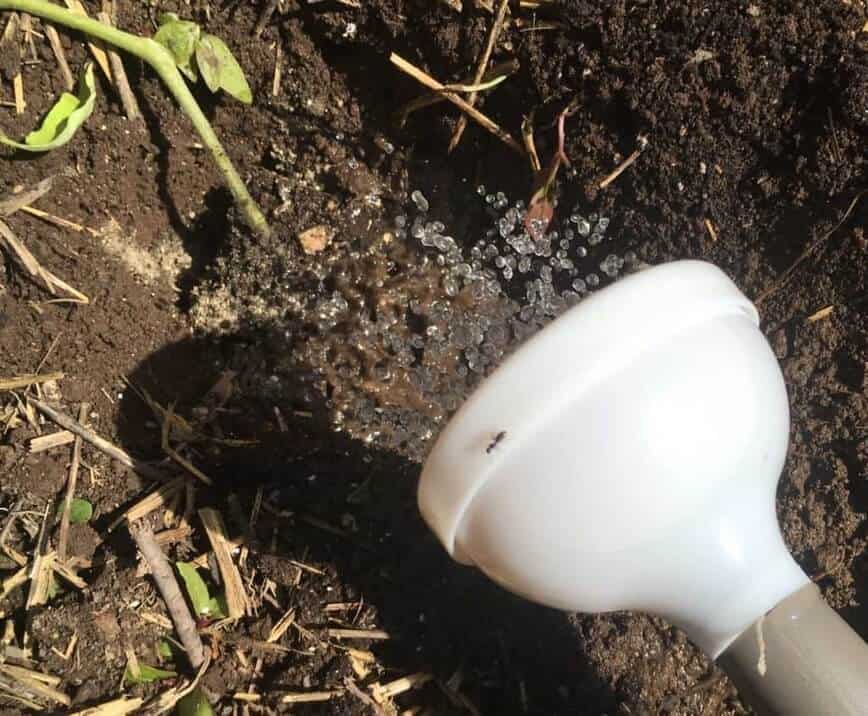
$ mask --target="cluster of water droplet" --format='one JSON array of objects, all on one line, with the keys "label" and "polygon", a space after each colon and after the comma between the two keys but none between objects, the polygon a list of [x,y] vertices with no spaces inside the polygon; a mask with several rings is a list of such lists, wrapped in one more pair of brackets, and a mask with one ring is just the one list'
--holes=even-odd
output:
[{"label": "cluster of water droplet", "polygon": [[[273,282],[268,299],[287,342],[288,363],[275,369],[268,385],[273,399],[281,392],[293,403],[326,403],[335,427],[359,439],[420,459],[425,456],[433,438],[479,382],[521,342],[609,278],[614,278],[636,260],[632,252],[619,256],[604,249],[609,221],[605,216],[558,210],[556,219],[543,233],[526,231],[526,205],[521,201],[510,203],[502,193],[491,194],[479,187],[481,205],[488,217],[488,227],[476,238],[451,236],[445,224],[432,215],[425,195],[414,190],[403,212],[366,244],[360,241],[335,242],[329,249],[310,259],[303,273],[295,263]],[[307,375],[304,391],[297,391],[298,375]]]},{"label": "cluster of water droplet", "polygon": [[[420,190],[412,191],[407,213],[396,216],[386,239],[394,270],[386,280],[374,280],[375,316],[367,309],[355,312],[353,331],[333,333],[340,316],[353,312],[345,290],[337,290],[318,304],[321,336],[309,345],[323,347],[318,363],[329,384],[335,425],[357,437],[422,458],[431,439],[477,384],[511,349],[600,285],[603,278],[613,279],[637,260],[631,251],[621,256],[598,249],[607,239],[608,217],[581,213],[578,207],[534,237],[525,227],[526,207],[523,201],[510,202],[503,193],[489,193],[481,186],[477,190],[492,224],[477,240],[468,242],[449,235],[445,224],[429,213],[429,202]],[[352,282],[365,282],[361,273]]]}]

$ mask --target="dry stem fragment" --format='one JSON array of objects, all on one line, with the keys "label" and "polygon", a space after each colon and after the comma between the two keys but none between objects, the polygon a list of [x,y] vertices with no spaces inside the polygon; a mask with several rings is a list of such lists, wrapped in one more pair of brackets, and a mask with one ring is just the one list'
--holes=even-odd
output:
[{"label": "dry stem fragment", "polygon": [[[504,23],[508,6],[508,0],[501,0],[487,39],[486,45],[480,58],[472,84],[477,85],[481,83],[497,40]],[[448,146],[448,152],[452,152],[459,142],[466,127],[467,121],[466,116],[462,115],[459,119]],[[474,90],[467,99],[467,103],[471,106],[475,105],[478,95]]]},{"label": "dry stem fragment", "polygon": [[163,598],[192,667],[198,670],[205,661],[205,650],[199,635],[196,624],[190,612],[171,566],[148,528],[137,528],[131,525],[129,531],[150,567],[153,578]]},{"label": "dry stem fragment", "polygon": [[210,508],[203,508],[198,511],[213,549],[224,585],[228,611],[230,619],[239,619],[249,611],[249,600],[243,585],[243,581],[237,567],[232,559],[231,552],[233,545],[228,538],[222,517],[217,510]]}]

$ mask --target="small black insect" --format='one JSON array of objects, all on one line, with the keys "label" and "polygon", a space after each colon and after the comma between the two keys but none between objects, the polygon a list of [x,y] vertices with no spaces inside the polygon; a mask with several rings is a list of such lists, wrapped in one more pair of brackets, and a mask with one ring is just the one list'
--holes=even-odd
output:
[{"label": "small black insect", "polygon": [[489,454],[499,445],[506,436],[506,430],[497,433],[486,449],[486,453]]}]

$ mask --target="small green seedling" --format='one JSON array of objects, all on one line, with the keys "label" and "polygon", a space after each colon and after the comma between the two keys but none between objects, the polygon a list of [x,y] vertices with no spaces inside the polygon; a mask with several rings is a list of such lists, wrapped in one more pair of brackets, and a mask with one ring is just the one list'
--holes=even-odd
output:
[{"label": "small green seedling", "polygon": [[166,640],[161,640],[158,644],[157,649],[158,655],[163,659],[172,659],[174,656],[172,645]]},{"label": "small green seedling", "polygon": [[185,588],[196,618],[208,620],[221,619],[226,617],[228,611],[225,605],[225,600],[220,596],[212,597],[207,586],[194,565],[190,563],[177,562],[176,567],[183,580]]},{"label": "small green seedling", "polygon": [[93,505],[88,501],[81,498],[74,498],[70,503],[69,522],[72,524],[85,524],[91,520],[93,513]]},{"label": "small green seedling", "polygon": [[177,673],[173,671],[161,669],[144,664],[139,664],[139,673],[137,676],[132,673],[128,664],[123,679],[126,684],[147,684],[176,677]]},{"label": "small green seedling", "polygon": [[[202,33],[198,25],[168,14],[154,38],[140,37],[63,8],[48,0],[0,0],[0,9],[23,12],[83,33],[108,43],[145,61],[155,70],[193,124],[221,172],[246,221],[255,232],[267,236],[271,231],[259,207],[253,199],[184,80],[184,76],[196,80],[196,69],[212,92],[222,90],[245,103],[252,102],[252,94],[240,66],[224,43],[214,36]],[[93,97],[93,78],[91,73],[88,94],[83,101],[81,91],[75,103],[65,94],[51,112],[40,129],[28,136],[22,146],[5,141],[28,151],[44,151],[67,141],[86,118],[83,106]],[[38,139],[41,146],[50,145],[43,148],[36,148]]]},{"label": "small green seedling", "polygon": [[213,716],[214,712],[209,702],[200,688],[196,688],[190,693],[183,697],[177,702],[176,707],[178,716]]},{"label": "small green seedling", "polygon": [[89,62],[81,75],[77,96],[65,91],[46,116],[40,128],[29,133],[22,144],[11,140],[0,131],[0,142],[21,150],[33,152],[45,152],[66,144],[73,136],[78,129],[90,116],[95,105],[96,93],[94,84],[93,67]]},{"label": "small green seedling", "polygon": [[153,39],[164,46],[172,53],[178,68],[191,83],[197,80],[197,70],[205,83],[212,92],[222,90],[236,99],[246,104],[252,103],[252,92],[241,67],[226,44],[219,37],[201,32],[201,28],[195,23],[183,20],[173,13],[165,13],[160,19],[160,27]]}]

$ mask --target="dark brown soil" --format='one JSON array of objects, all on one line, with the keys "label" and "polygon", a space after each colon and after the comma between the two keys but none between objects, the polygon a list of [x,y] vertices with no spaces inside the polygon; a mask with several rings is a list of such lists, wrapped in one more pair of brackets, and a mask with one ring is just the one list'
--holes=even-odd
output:
[{"label": "dark brown soil", "polygon": [[[17,212],[7,222],[43,265],[92,299],[89,306],[55,303],[4,254],[0,279],[0,376],[62,370],[56,400],[71,415],[87,401],[92,429],[143,459],[162,459],[158,421],[124,378],[194,422],[211,439],[195,441],[185,454],[218,483],[196,491],[196,505],[220,508],[233,535],[245,533],[258,488],[279,517],[263,509],[249,537],[246,573],[259,589],[272,580],[271,602],[223,637],[205,684],[222,713],[232,713],[232,694],[256,683],[268,706],[300,713],[372,713],[350,693],[323,704],[279,706],[272,694],[338,688],[353,673],[345,653],[323,639],[330,615],[324,604],[362,600],[339,624],[386,629],[394,638],[371,644],[377,664],[362,685],[423,671],[448,680],[483,714],[745,714],[735,689],[679,631],[643,615],[568,616],[523,602],[448,559],[416,513],[415,486],[424,449],[411,440],[440,423],[409,391],[355,382],[331,363],[354,326],[317,326],[292,301],[382,279],[389,311],[412,299],[431,300],[439,279],[418,248],[400,252],[383,240],[418,188],[464,250],[491,224],[474,187],[527,200],[533,179],[526,161],[471,123],[455,153],[444,151],[459,115],[445,104],[420,110],[396,128],[394,112],[421,89],[388,63],[394,50],[446,83],[472,75],[492,14],[465,0],[463,12],[430,0],[281,2],[257,39],[253,30],[267,3],[118,2],[119,25],[137,32],[152,33],[151,15],[173,10],[226,39],[247,73],[256,99],[250,108],[196,89],[197,96],[275,230],[269,240],[250,236],[195,134],[151,72],[130,58],[125,64],[148,121],[143,132],[126,121],[113,90],[103,84],[93,117],[69,145],[41,157],[6,153],[0,159],[0,197],[53,174],[55,186],[36,206],[102,233],[76,233]],[[865,145],[868,122],[868,16],[861,0],[786,3],[592,2],[559,0],[532,11],[515,7],[492,59],[518,58],[522,69],[486,95],[479,106],[516,137],[523,117],[533,112],[542,160],[551,155],[555,114],[575,97],[578,109],[566,123],[570,168],[560,176],[560,204],[612,217],[607,251],[635,251],[648,263],[695,256],[717,263],[760,305],[764,329],[782,363],[792,404],[791,450],[779,491],[779,515],[788,545],[831,602],[863,637],[868,637],[866,328]],[[44,609],[24,615],[25,588],[0,601],[0,616],[28,631],[39,668],[57,675],[77,707],[117,698],[129,646],[143,663],[156,664],[161,629],[140,614],[164,609],[123,527],[106,532],[114,517],[151,488],[144,480],[85,445],[78,494],[94,503],[94,520],[70,534],[70,555],[91,561],[85,593],[65,587]],[[0,397],[0,520],[17,501],[36,515],[65,487],[69,447],[27,455],[33,425],[5,426],[3,409],[17,402],[8,392]],[[48,44],[35,37],[40,63],[21,66],[28,109],[20,116],[0,105],[0,128],[14,138],[29,132],[63,88]],[[335,433],[335,412],[348,394],[364,394],[384,416],[370,443],[359,418]],[[435,714],[463,713],[432,683],[397,700]],[[279,653],[257,646],[288,607],[307,632],[287,631]],[[336,234],[321,254],[305,256],[295,239],[298,232],[323,223]],[[394,450],[382,439],[382,424],[418,413],[426,416]],[[210,548],[196,519],[193,536],[170,547],[173,559],[189,559]],[[234,371],[232,395],[214,412],[204,396],[226,370]],[[648,144],[635,163],[603,191],[598,183],[637,147],[642,136]],[[87,59],[80,37],[62,35],[74,71]],[[12,99],[7,60],[0,62],[0,100]],[[474,384],[447,375],[436,390],[468,391]],[[272,97],[276,46],[282,49],[282,85]],[[238,660],[237,650],[262,661],[259,677]],[[783,282],[784,271],[814,243],[819,247]],[[77,654],[67,662],[59,653],[77,633]],[[257,441],[233,449],[213,438]],[[15,529],[20,550],[35,537]],[[462,316],[496,309],[470,304]]]}]

